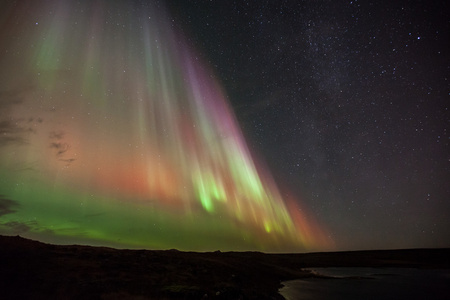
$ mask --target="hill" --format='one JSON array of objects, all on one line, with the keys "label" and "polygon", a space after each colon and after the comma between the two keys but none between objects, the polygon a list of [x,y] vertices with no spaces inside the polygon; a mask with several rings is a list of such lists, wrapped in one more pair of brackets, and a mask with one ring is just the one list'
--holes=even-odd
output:
[{"label": "hill", "polygon": [[176,250],[121,250],[109,248],[74,245],[52,245],[30,240],[17,236],[0,236],[0,290],[3,299],[284,299],[277,291],[281,286],[281,281],[314,276],[301,268],[310,267],[393,267],[434,268],[450,268],[450,249],[431,249],[385,250],[295,254],[268,254],[257,252],[184,252]]}]

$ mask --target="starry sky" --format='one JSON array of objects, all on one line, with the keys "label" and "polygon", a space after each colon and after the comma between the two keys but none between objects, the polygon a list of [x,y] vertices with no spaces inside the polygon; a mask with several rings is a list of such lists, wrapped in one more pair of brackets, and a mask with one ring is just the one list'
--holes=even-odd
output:
[{"label": "starry sky", "polygon": [[263,157],[279,183],[288,185],[328,230],[339,249],[369,249],[415,247],[446,247],[450,246],[449,137],[449,36],[448,5],[443,1],[238,1],[232,3],[204,2],[200,5],[183,5],[178,0],[179,13],[195,42],[200,45],[219,74],[251,148]]},{"label": "starry sky", "polygon": [[450,212],[448,110],[449,38],[448,4],[421,1],[184,1],[45,1],[11,1],[0,4],[0,234],[17,234],[53,243],[80,243],[130,248],[205,250],[315,251],[428,247],[450,247]]}]

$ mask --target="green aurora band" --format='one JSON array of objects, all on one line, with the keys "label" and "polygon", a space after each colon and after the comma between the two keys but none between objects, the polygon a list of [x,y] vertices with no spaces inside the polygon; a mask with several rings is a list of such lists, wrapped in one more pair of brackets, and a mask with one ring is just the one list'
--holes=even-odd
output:
[{"label": "green aurora band", "polygon": [[0,233],[21,235],[52,243],[78,243],[130,248],[201,250],[242,250],[293,251],[327,248],[331,243],[319,226],[298,206],[298,202],[280,192],[271,176],[253,160],[225,96],[213,73],[183,36],[176,24],[159,5],[146,3],[144,8],[131,1],[54,1],[8,1],[0,6],[0,207]]}]

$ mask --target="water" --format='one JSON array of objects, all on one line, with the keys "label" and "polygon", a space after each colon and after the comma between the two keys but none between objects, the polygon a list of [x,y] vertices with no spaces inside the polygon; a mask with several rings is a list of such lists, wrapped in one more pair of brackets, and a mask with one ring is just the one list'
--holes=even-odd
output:
[{"label": "water", "polygon": [[297,280],[283,282],[284,287],[279,290],[280,294],[288,300],[307,300],[312,299],[316,300],[327,299],[344,299],[348,300],[357,299],[406,299],[410,300],[415,299],[450,299],[450,270],[424,270],[405,268],[315,268],[311,269],[306,269],[318,274],[328,276],[331,278],[312,278]]}]

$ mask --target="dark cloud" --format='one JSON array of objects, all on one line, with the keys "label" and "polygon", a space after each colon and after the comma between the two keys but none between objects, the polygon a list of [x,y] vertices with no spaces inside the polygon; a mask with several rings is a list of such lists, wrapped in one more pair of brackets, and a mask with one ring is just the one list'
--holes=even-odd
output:
[{"label": "dark cloud", "polygon": [[56,155],[59,156],[63,154],[69,149],[69,145],[66,143],[60,141],[64,138],[65,133],[62,131],[51,131],[49,135],[50,141],[51,139],[50,145],[49,147],[56,150]]},{"label": "dark cloud", "polygon": [[19,206],[18,202],[15,201],[10,199],[5,198],[3,195],[0,195],[0,217],[4,215],[16,212],[16,211],[14,208]]},{"label": "dark cloud", "polygon": [[30,232],[39,232],[42,234],[49,235],[53,235],[54,233],[55,232],[50,229],[44,228],[40,226],[38,222],[34,220],[30,220],[32,221],[10,221],[2,223],[0,223],[0,233],[6,233],[10,235],[12,234],[15,235],[21,235]]},{"label": "dark cloud", "polygon": [[72,158],[68,159],[59,159],[59,161],[65,162],[67,166],[74,162],[76,159]]},{"label": "dark cloud", "polygon": [[[51,230],[44,228],[40,227],[37,221],[33,220],[29,221],[12,221],[0,222],[0,234],[4,233],[13,234],[23,234],[28,232],[37,230],[43,233],[50,234],[54,234]],[[17,201],[9,199],[2,195],[0,195],[0,217],[7,214],[15,213],[20,205]]]},{"label": "dark cloud", "polygon": [[12,90],[10,91],[0,91],[0,109],[1,111],[5,111],[15,105],[19,105],[23,103],[24,102],[23,97],[23,92],[25,91],[16,90]]},{"label": "dark cloud", "polygon": [[30,133],[36,133],[35,124],[43,122],[43,118],[39,117],[25,116],[21,117],[15,116],[11,113],[15,107],[25,104],[25,96],[32,88],[26,88],[22,90],[0,91],[0,146],[4,146],[10,144],[26,144],[27,140],[25,134]]},{"label": "dark cloud", "polygon": [[57,151],[56,153],[58,156],[63,154],[69,149],[69,145],[67,143],[57,142],[58,143],[53,142],[51,143],[50,144],[50,148],[56,149]]},{"label": "dark cloud", "polygon": [[69,144],[62,141],[64,139],[65,133],[64,131],[51,131],[49,135],[50,143],[49,147],[56,150],[56,156],[59,157],[59,161],[65,162],[67,166],[74,162],[77,159],[73,158],[66,158],[62,157],[70,148]]},{"label": "dark cloud", "polygon": [[32,225],[36,225],[36,222],[35,221],[25,222],[13,221],[9,221],[11,222],[7,222],[0,224],[0,226],[7,227],[8,231],[12,231],[15,234],[22,234],[31,231],[34,226]]},{"label": "dark cloud", "polygon": [[8,144],[25,144],[27,140],[23,137],[23,133],[27,132],[26,128],[19,125],[20,123],[16,121],[2,120],[0,120],[0,146],[4,146]]},{"label": "dark cloud", "polygon": [[62,131],[52,131],[51,133],[50,131],[49,138],[52,140],[60,140],[64,137],[65,133]]}]

